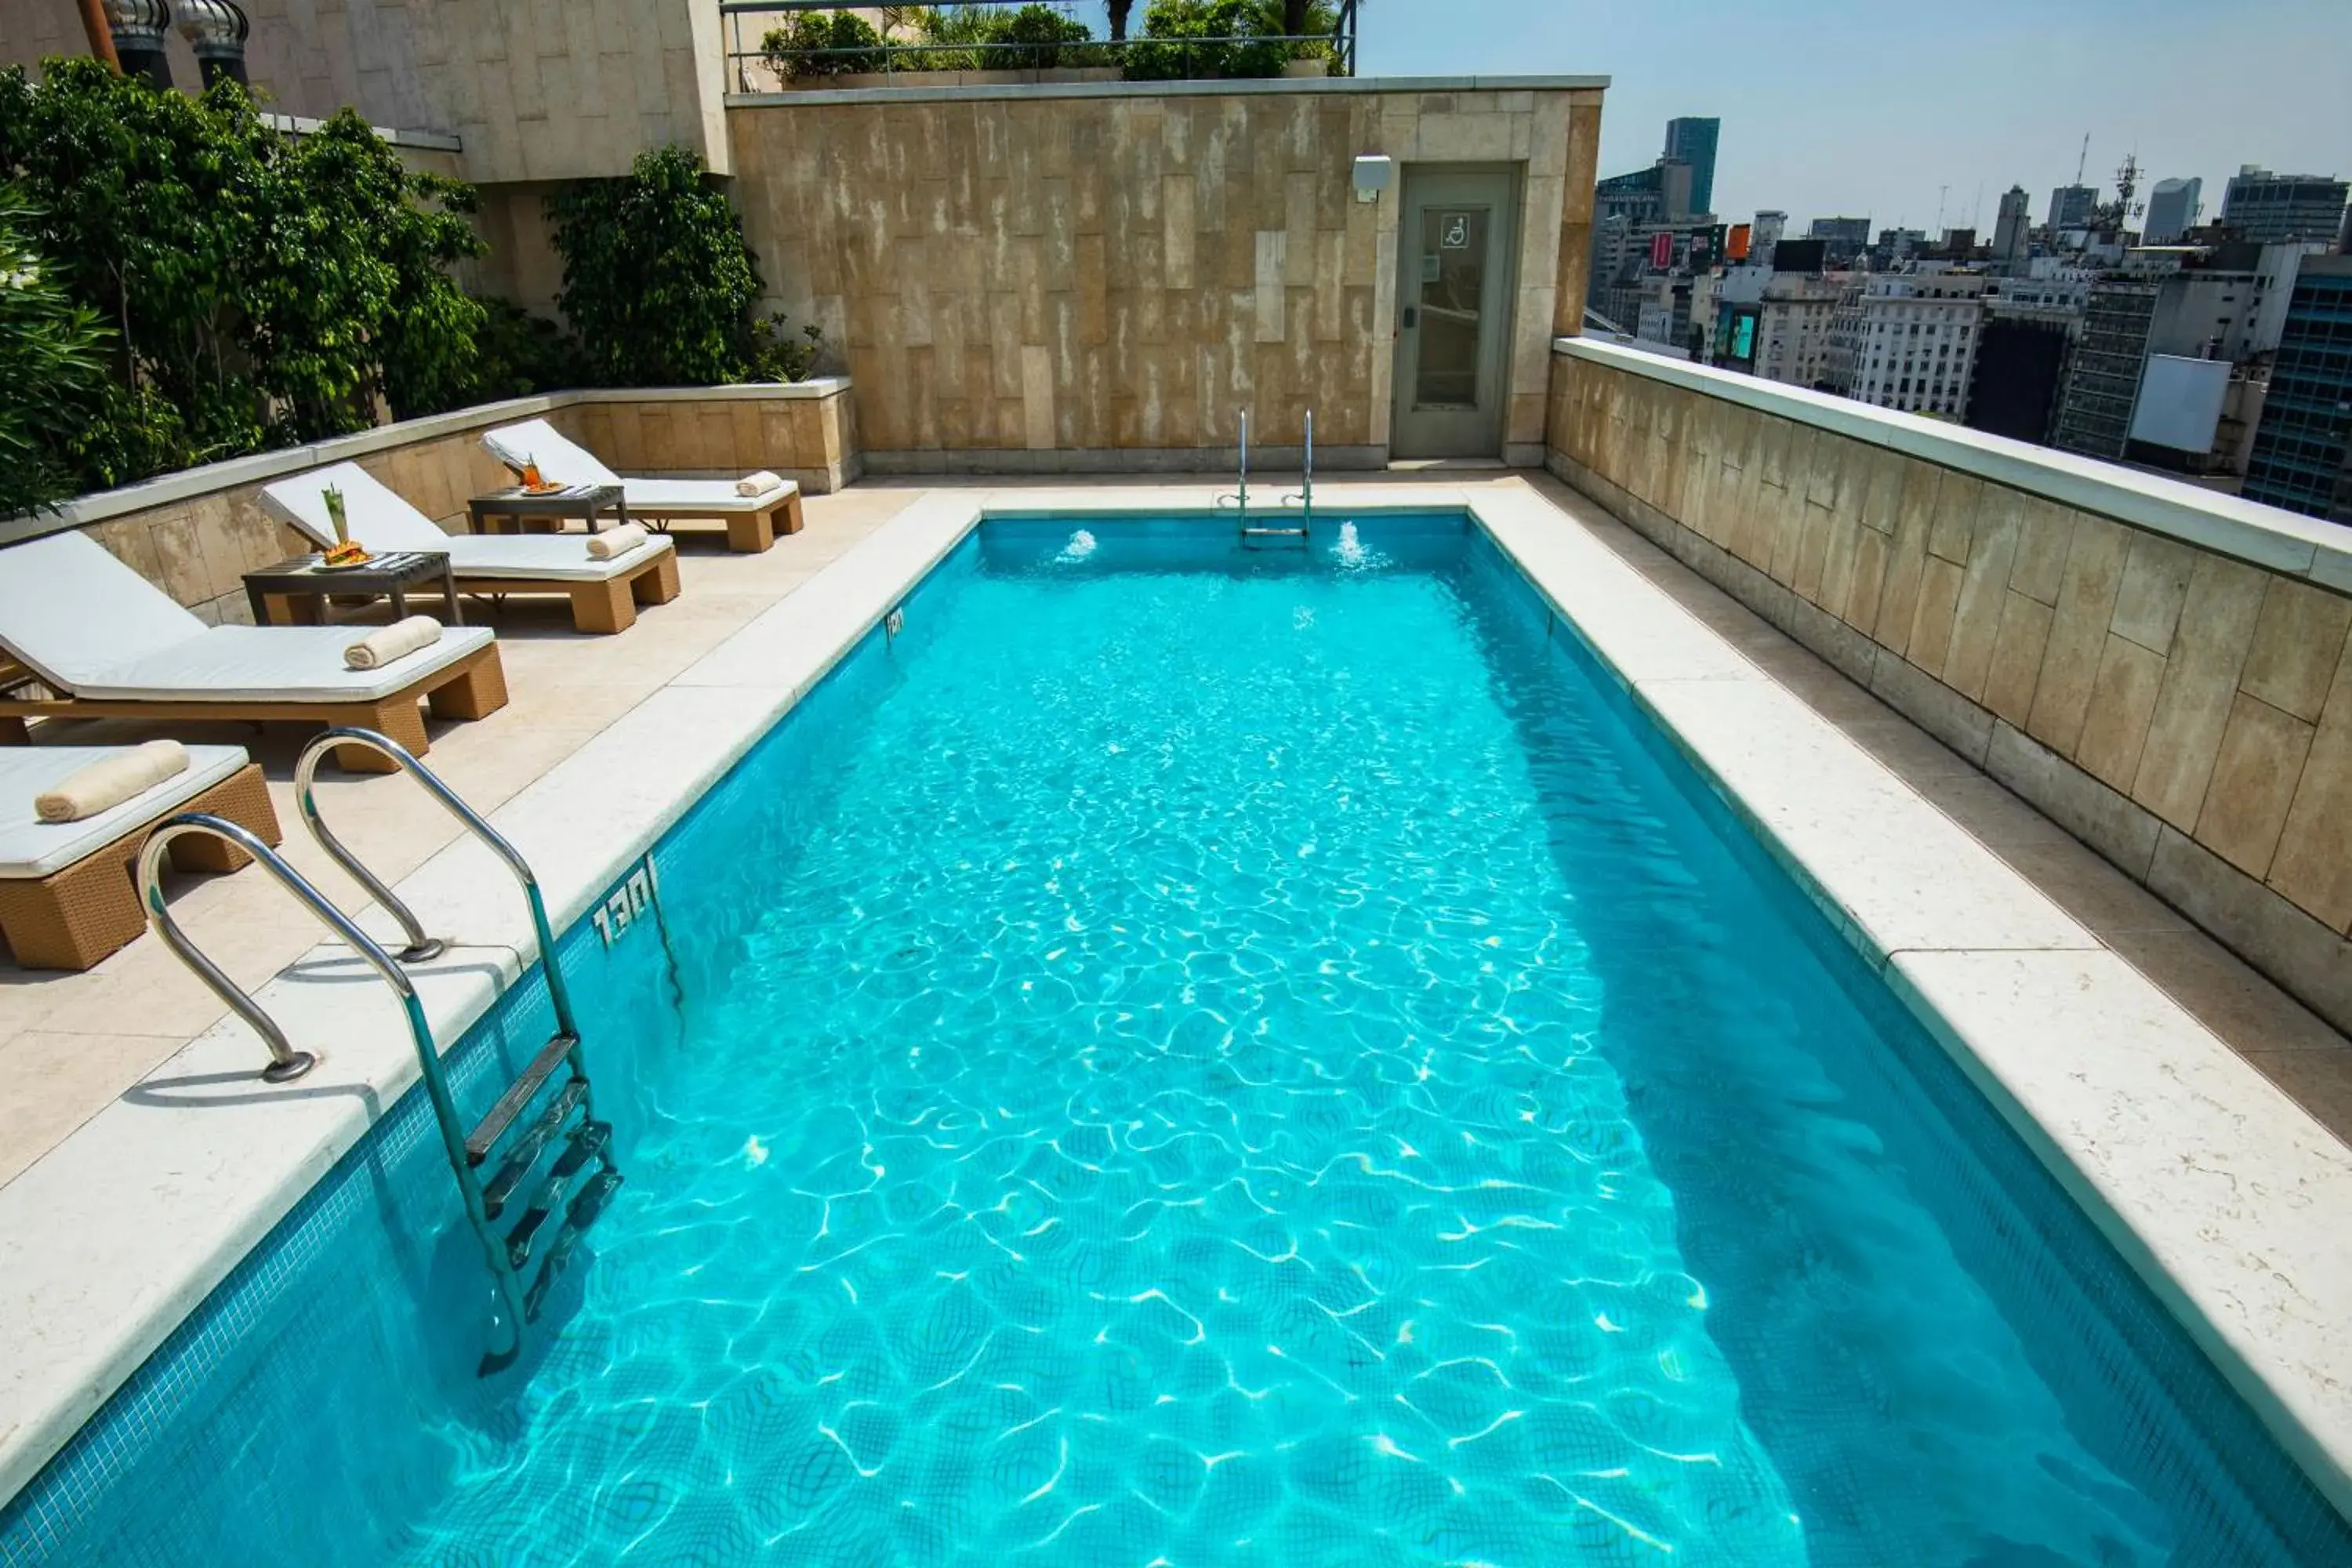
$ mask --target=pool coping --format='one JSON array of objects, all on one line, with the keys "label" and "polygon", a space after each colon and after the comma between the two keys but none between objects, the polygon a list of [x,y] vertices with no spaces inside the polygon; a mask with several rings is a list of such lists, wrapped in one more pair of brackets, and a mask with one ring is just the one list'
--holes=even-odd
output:
[{"label": "pool coping", "polygon": [[[2352,1319],[2331,1321],[2327,1303],[2352,1298],[2352,1261],[2328,1218],[2352,1207],[2352,1152],[2063,910],[1607,546],[1572,510],[1535,489],[1327,484],[1321,501],[1333,513],[1465,510],[2035,1151],[2340,1512],[2352,1512]],[[261,1047],[241,1021],[223,1019],[0,1191],[0,1504],[18,1490],[418,1077],[401,1010],[345,947],[321,943],[257,993],[299,1043],[331,1041],[312,1076],[278,1089],[256,1081]],[[490,816],[535,866],[559,931],[576,921],[988,514],[1150,515],[1208,510],[1207,486],[931,490],[740,629]],[[455,1042],[537,954],[520,902],[486,850],[467,838],[436,854],[394,889],[457,945],[414,973],[437,1039]],[[386,936],[394,927],[372,908],[361,924]]]}]

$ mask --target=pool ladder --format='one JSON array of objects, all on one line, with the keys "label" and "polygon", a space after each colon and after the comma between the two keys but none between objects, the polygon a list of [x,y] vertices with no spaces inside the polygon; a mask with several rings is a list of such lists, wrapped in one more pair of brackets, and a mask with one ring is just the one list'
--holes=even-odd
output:
[{"label": "pool ladder", "polygon": [[[1238,507],[1241,539],[1244,542],[1287,540],[1303,542],[1307,539],[1312,519],[1313,499],[1313,411],[1305,414],[1305,438],[1302,489],[1281,497],[1278,505],[1286,509],[1296,501],[1302,506],[1297,527],[1253,524],[1249,510],[1248,488],[1249,468],[1249,416],[1245,410],[1239,413],[1238,489],[1216,498],[1215,504],[1220,510],[1230,505]],[[1287,519],[1287,510],[1278,514]]]},{"label": "pool ladder", "polygon": [[[477,1371],[485,1376],[513,1363],[554,1284],[624,1179],[613,1160],[611,1124],[596,1119],[574,1014],[538,882],[525,858],[474,810],[398,742],[370,730],[336,727],[312,741],[298,760],[294,787],[302,819],[320,847],[398,921],[408,942],[396,956],[386,951],[265,842],[236,823],[206,814],[183,814],[168,819],[147,839],[139,864],[140,897],[150,925],[171,950],[259,1036],[271,1058],[260,1076],[270,1084],[299,1079],[316,1065],[315,1054],[296,1049],[272,1018],[186,937],[163,900],[161,868],[172,841],[194,833],[221,837],[257,860],[307,909],[372,966],[401,1000],[443,1147],[492,1279],[503,1318],[504,1343],[484,1354]],[[415,915],[327,827],[315,799],[315,773],[328,752],[349,747],[374,751],[405,771],[503,861],[523,889],[557,1025],[552,1036],[470,1130],[460,1119],[426,1016],[404,964],[429,961],[446,952],[447,942],[426,936]],[[522,1119],[561,1072],[563,1079],[534,1117]],[[518,1207],[520,1215],[502,1237],[495,1224]],[[535,1254],[539,1267],[524,1283]]]}]

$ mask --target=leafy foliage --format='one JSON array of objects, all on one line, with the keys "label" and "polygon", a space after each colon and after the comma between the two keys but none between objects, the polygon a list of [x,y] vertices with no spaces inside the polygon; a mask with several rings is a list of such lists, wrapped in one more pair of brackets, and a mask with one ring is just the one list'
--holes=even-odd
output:
[{"label": "leafy foliage", "polygon": [[463,401],[475,402],[522,396],[591,384],[596,380],[581,343],[559,322],[530,313],[509,300],[487,297],[477,301],[485,310],[485,321],[476,339],[477,353],[471,384]]},{"label": "leafy foliage", "polygon": [[595,378],[617,384],[712,384],[741,378],[763,354],[767,372],[782,368],[773,321],[755,329],[750,312],[762,288],[738,216],[725,195],[708,180],[697,154],[676,145],[640,154],[626,178],[573,183],[549,199],[554,247],[562,259],[562,287],[557,300],[578,332]]},{"label": "leafy foliage", "polygon": [[749,382],[795,382],[806,379],[814,367],[822,348],[822,328],[814,323],[804,324],[797,334],[788,332],[789,321],[782,312],[774,312],[751,325],[745,371],[740,379]]},{"label": "leafy foliage", "polygon": [[72,301],[30,239],[30,207],[20,191],[0,185],[0,517],[45,506],[74,492],[77,469],[69,456],[101,405],[112,336],[91,307]]},{"label": "leafy foliage", "polygon": [[772,67],[787,79],[799,80],[883,70],[882,39],[869,23],[852,11],[827,13],[797,13],[762,37],[762,53]]},{"label": "leafy foliage", "polygon": [[373,423],[382,400],[402,414],[450,405],[469,390],[483,310],[456,286],[447,267],[485,248],[464,217],[475,200],[470,186],[406,170],[393,149],[348,110],[302,138],[281,136],[233,82],[192,100],[81,58],[48,60],[37,83],[18,68],[0,75],[0,170],[27,202],[28,239],[49,258],[62,292],[112,330],[111,357],[82,431],[65,447],[52,436],[46,449],[85,487],[124,483],[162,469],[349,432]]},{"label": "leafy foliage", "polygon": [[1227,79],[1276,77],[1292,58],[1331,58],[1328,45],[1276,41],[1331,32],[1337,26],[1337,9],[1327,0],[1152,0],[1145,15],[1143,39],[1124,55],[1125,75],[1130,79]]}]

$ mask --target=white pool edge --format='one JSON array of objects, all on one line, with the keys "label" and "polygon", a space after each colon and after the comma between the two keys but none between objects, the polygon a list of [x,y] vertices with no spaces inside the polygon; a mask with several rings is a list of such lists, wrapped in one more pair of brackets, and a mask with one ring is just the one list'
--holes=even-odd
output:
[{"label": "white pool edge", "polygon": [[[2328,1221],[2352,1208],[2352,1154],[2297,1106],[2055,905],[1545,497],[1519,490],[1328,484],[1321,503],[1335,511],[1466,510],[2034,1149],[2339,1511],[2352,1517],[2352,1313],[2331,1321],[2327,1304],[2352,1300],[2352,1258]],[[297,1042],[335,1041],[311,1077],[278,1090],[248,1079],[261,1047],[239,1021],[217,1024],[0,1192],[0,1503],[14,1496],[417,1077],[401,1011],[341,946],[320,946],[258,993]],[[646,851],[986,515],[1052,511],[1109,516],[1204,510],[1206,487],[931,491],[699,659],[491,816],[531,860],[562,931]],[[454,1043],[536,953],[520,900],[480,847],[466,840],[433,858],[395,889],[460,945],[417,977],[437,1039]]]}]

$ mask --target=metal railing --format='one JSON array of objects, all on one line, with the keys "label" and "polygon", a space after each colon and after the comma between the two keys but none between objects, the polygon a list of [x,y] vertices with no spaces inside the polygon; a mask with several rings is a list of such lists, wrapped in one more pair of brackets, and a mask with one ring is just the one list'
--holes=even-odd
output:
[{"label": "metal railing", "polygon": [[394,762],[419,784],[467,829],[498,856],[521,888],[527,902],[559,1031],[578,1039],[570,996],[556,954],[555,942],[536,876],[523,856],[467,804],[401,744],[376,731],[351,726],[327,730],[304,748],[294,771],[297,807],[320,847],[400,923],[410,942],[399,956],[405,962],[425,962],[446,951],[446,941],[427,936],[415,913],[327,827],[315,796],[317,769],[329,752],[344,746],[362,746]]},{"label": "metal railing", "polygon": [[[399,963],[260,838],[240,825],[208,814],[192,813],[171,817],[149,837],[140,858],[140,896],[151,927],[185,964],[234,1012],[259,1035],[272,1059],[261,1074],[265,1081],[278,1085],[301,1078],[316,1066],[316,1054],[294,1049],[275,1020],[186,937],[169,910],[162,891],[161,868],[172,842],[199,833],[218,837],[254,858],[308,910],[364,960],[399,997],[452,1172],[457,1172],[469,1223],[481,1245],[518,1348],[524,1317],[523,1300],[473,1184],[465,1179],[464,1134],[431,1029],[414,983]],[[368,731],[342,731],[345,735],[370,736]]]},{"label": "metal railing", "polygon": [[1249,415],[1246,409],[1238,412],[1238,489],[1236,492],[1228,492],[1215,497],[1213,505],[1220,511],[1229,505],[1237,505],[1242,525],[1245,530],[1248,525],[1248,501],[1250,448],[1249,435]]},{"label": "metal railing", "polygon": [[[1357,70],[1359,0],[1339,0],[1335,24],[1328,32],[1181,37],[1131,35],[1125,39],[1008,40],[931,43],[884,38],[872,45],[801,49],[768,47],[768,30],[785,16],[857,9],[838,0],[726,0],[719,6],[725,78],[739,93],[762,92],[791,83],[810,84],[838,75],[936,76],[945,71],[1111,68],[1129,80],[1259,79],[1279,76],[1283,62],[1324,52],[1331,76],[1352,77]],[[1010,9],[1003,0],[940,0],[938,10]],[[1241,50],[1269,68],[1234,74],[1227,68]],[[1137,61],[1146,62],[1147,75],[1129,74]],[[950,56],[971,63],[942,64]]]}]

